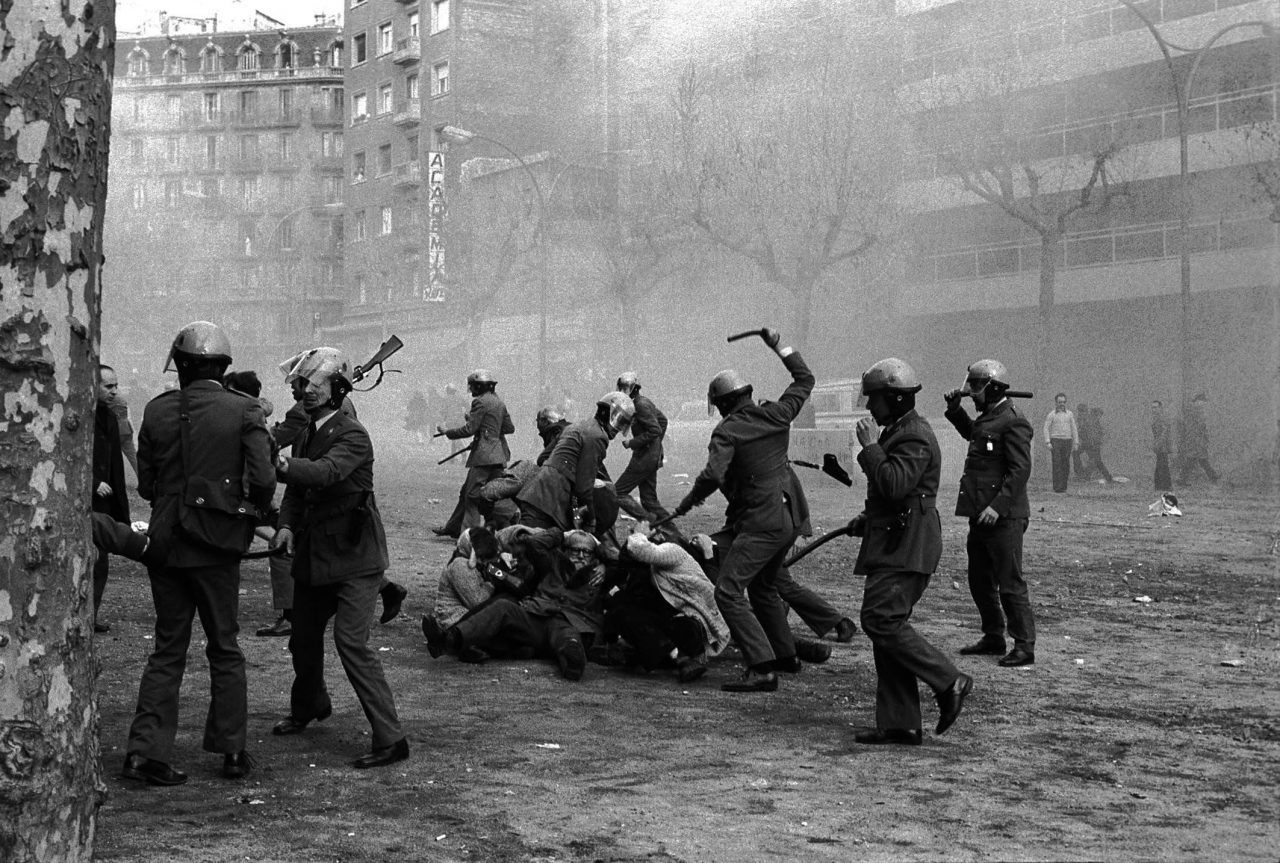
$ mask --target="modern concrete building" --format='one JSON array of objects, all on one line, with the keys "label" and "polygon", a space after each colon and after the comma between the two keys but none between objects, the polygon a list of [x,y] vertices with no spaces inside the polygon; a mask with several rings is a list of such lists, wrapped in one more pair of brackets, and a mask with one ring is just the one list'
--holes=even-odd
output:
[{"label": "modern concrete building", "polygon": [[324,26],[298,30],[186,34],[124,41],[117,47],[104,272],[104,339],[107,359],[119,365],[125,382],[135,367],[142,383],[156,383],[164,357],[156,349],[189,320],[208,318],[226,327],[235,348],[237,368],[269,369],[339,321],[345,280],[343,266],[343,41],[339,28]]}]

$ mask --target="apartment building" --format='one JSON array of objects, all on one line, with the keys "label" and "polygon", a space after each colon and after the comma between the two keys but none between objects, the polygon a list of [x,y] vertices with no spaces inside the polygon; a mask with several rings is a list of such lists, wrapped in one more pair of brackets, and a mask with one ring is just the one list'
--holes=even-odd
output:
[{"label": "apartment building", "polygon": [[123,41],[117,48],[112,116],[111,175],[105,234],[103,353],[129,383],[135,368],[141,385],[155,387],[168,340],[184,323],[201,318],[216,321],[226,329],[236,350],[235,367],[268,370],[340,321],[344,289],[344,48],[341,29],[331,25],[294,30],[188,33]]},{"label": "apartment building", "polygon": [[[904,42],[900,106],[913,130],[900,193],[907,216],[898,309],[906,321],[901,334],[927,379],[958,383],[965,364],[981,356],[1001,355],[1017,380],[1044,390],[1026,409],[1040,419],[1059,389],[1076,401],[1106,408],[1109,450],[1136,473],[1149,458],[1148,404],[1155,398],[1176,407],[1199,391],[1209,394],[1219,419],[1215,453],[1239,479],[1248,479],[1274,450],[1280,409],[1280,241],[1274,179],[1280,148],[1274,135],[1280,74],[1275,3],[1244,0],[1155,0],[1129,5],[1115,0],[940,2],[918,0],[898,4]],[[1192,88],[1184,113],[1175,94],[1190,78]],[[1154,33],[1172,46],[1168,66]],[[973,192],[984,181],[992,195]]]}]

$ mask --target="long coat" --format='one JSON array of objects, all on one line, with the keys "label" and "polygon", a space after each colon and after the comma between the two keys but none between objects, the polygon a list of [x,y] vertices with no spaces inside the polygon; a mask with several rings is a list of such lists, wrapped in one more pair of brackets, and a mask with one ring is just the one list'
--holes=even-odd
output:
[{"label": "long coat", "polygon": [[534,507],[552,518],[561,530],[568,530],[573,527],[571,510],[575,501],[585,505],[589,502],[596,478],[607,479],[603,466],[609,442],[608,436],[598,420],[593,417],[571,425],[563,431],[542,467],[517,496],[518,501]]},{"label": "long coat", "polygon": [[383,572],[389,564],[385,533],[373,492],[373,449],[368,433],[360,422],[338,411],[312,435],[305,435],[295,443],[285,476],[287,487],[280,508],[279,526],[294,530],[297,545],[291,574],[296,582],[313,586],[329,584]]},{"label": "long coat", "polygon": [[[269,510],[276,484],[264,414],[259,401],[225,391],[217,381],[197,380],[186,385],[190,420],[188,461],[191,475],[184,472],[180,423],[180,391],[166,391],[146,404],[138,442],[138,488],[140,496],[153,504],[148,533],[158,547],[166,549],[163,565],[173,567],[201,567],[227,563],[234,555],[185,542],[176,534],[180,500],[190,478],[200,477],[208,487],[222,489],[226,506],[234,508],[246,501],[261,511]],[[251,536],[246,529],[243,539],[246,549]]]},{"label": "long coat", "polygon": [[794,379],[777,402],[746,403],[722,419],[712,432],[707,463],[679,507],[684,510],[701,502],[718,488],[728,501],[725,527],[736,533],[782,529],[784,511],[789,510],[793,525],[804,535],[810,533],[808,504],[799,480],[788,462],[790,425],[811,392],[815,381],[814,376],[798,353],[793,352],[782,361]]},{"label": "long coat", "polygon": [[[110,406],[99,402],[95,410],[95,417],[92,468],[93,477],[92,508],[94,512],[104,513],[120,523],[131,521],[127,494],[121,433],[118,420]],[[106,482],[111,488],[111,495],[102,498],[95,493],[98,483]]]},{"label": "long coat", "polygon": [[856,457],[868,479],[864,533],[854,572],[860,574],[895,572],[934,573],[941,555],[941,525],[936,503],[941,467],[941,451],[934,432],[927,421],[911,410],[882,431],[877,442],[865,446]]},{"label": "long coat", "polygon": [[486,392],[473,398],[463,426],[447,429],[443,432],[448,439],[474,438],[471,451],[466,462],[466,467],[504,465],[510,460],[510,451],[505,435],[514,432],[514,425],[503,401],[494,392]]},{"label": "long coat", "polygon": [[1007,399],[972,419],[962,407],[947,410],[944,415],[969,443],[955,514],[973,519],[989,505],[1002,518],[1029,518],[1030,510],[1026,488],[1031,470],[1031,445],[1033,430],[1030,422],[1018,412],[1012,402]]}]

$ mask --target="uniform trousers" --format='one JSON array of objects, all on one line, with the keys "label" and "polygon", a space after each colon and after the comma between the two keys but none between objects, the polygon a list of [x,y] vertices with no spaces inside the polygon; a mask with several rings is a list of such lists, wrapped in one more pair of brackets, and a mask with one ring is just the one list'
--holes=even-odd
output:
[{"label": "uniform trousers", "polygon": [[1169,454],[1159,452],[1155,454],[1154,486],[1155,490],[1162,491],[1169,491],[1173,489],[1170,467]]},{"label": "uniform trousers", "polygon": [[334,643],[346,674],[371,726],[373,749],[394,745],[405,736],[400,726],[392,694],[377,655],[369,645],[370,622],[383,576],[378,573],[319,586],[295,583],[292,614],[292,632],[289,643],[295,675],[291,692],[290,713],[297,720],[308,721],[327,711],[332,705],[324,680],[324,635],[329,619],[333,619]]},{"label": "uniform trousers", "polygon": [[820,637],[833,630],[844,616],[828,602],[809,588],[800,584],[791,576],[788,568],[783,567],[777,581],[777,591],[782,600],[805,622],[814,633]]},{"label": "uniform trousers", "polygon": [[[643,452],[633,453],[630,461],[615,484],[619,507],[638,520],[659,520],[667,516],[668,512],[659,501],[657,493],[657,473],[662,464],[662,452],[659,447],[651,446]],[[631,491],[638,488],[640,501],[638,505],[630,495]]]},{"label": "uniform trousers", "polygon": [[504,468],[500,463],[495,465],[478,465],[469,467],[454,510],[443,528],[446,533],[456,537],[464,529],[483,525],[484,519],[481,509],[485,502],[480,493],[482,487],[491,480],[501,476]]},{"label": "uniform trousers", "polygon": [[271,556],[268,560],[272,593],[272,601],[273,609],[281,612],[291,610],[293,601],[293,593],[294,589],[291,571],[293,562],[293,555],[282,553]]},{"label": "uniform trousers", "polygon": [[931,580],[928,574],[905,572],[886,572],[867,574],[860,618],[863,629],[872,642],[877,676],[876,709],[877,727],[882,730],[921,730],[921,717],[918,681],[925,682],[936,694],[946,691],[961,674],[946,656],[922,637],[910,623],[911,612]]},{"label": "uniform trousers", "polygon": [[178,723],[179,694],[184,673],[194,617],[198,614],[207,640],[206,653],[210,671],[211,694],[204,731],[203,750],[219,753],[237,753],[245,749],[247,714],[247,688],[244,657],[237,643],[240,570],[237,562],[211,566],[150,568],[149,575],[156,617],[153,651],[142,676],[135,715],[129,733],[127,753],[169,763]]},{"label": "uniform trousers", "polygon": [[982,526],[972,518],[966,544],[968,556],[968,581],[971,594],[979,612],[982,632],[989,638],[1004,640],[1006,630],[1016,646],[1033,653],[1036,638],[1033,612],[1030,605],[1028,587],[1022,572],[1022,556],[1023,538],[1028,522],[1027,518],[1000,518],[993,526]]},{"label": "uniform trousers", "polygon": [[794,637],[787,622],[787,608],[778,594],[777,582],[783,570],[782,564],[798,534],[789,513],[784,508],[783,527],[774,530],[739,533],[724,530],[711,538],[724,550],[714,594],[716,603],[748,666],[760,666],[777,658],[785,659],[796,656]]}]

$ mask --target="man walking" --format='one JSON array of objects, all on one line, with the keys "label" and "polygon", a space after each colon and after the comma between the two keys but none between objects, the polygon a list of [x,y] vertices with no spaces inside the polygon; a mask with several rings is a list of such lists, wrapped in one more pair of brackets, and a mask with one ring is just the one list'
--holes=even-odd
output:
[{"label": "man walking", "polygon": [[[663,443],[668,423],[667,418],[648,397],[641,394],[641,383],[635,371],[626,371],[617,378],[617,390],[633,400],[634,416],[631,426],[631,437],[622,441],[622,446],[631,452],[631,459],[615,484],[619,507],[638,521],[656,521],[666,518],[667,512],[660,503],[657,493],[657,474],[663,463]],[[630,495],[631,491],[638,488],[640,501],[638,505]]]},{"label": "man walking", "polygon": [[922,740],[919,681],[933,689],[940,711],[935,733],[942,734],[955,722],[972,687],[972,678],[962,673],[935,647],[928,643],[910,624],[911,613],[927,587],[941,555],[941,525],[935,502],[941,467],[941,451],[931,426],[915,412],[915,394],[922,388],[913,369],[901,359],[889,358],[876,363],[862,375],[862,392],[871,415],[858,420],[855,433],[862,448],[856,459],[867,478],[866,508],[852,521],[853,534],[863,537],[854,572],[866,576],[861,618],[863,628],[872,642],[877,675],[876,728],[854,734],[857,743],[919,745]]},{"label": "man walking", "polygon": [[462,529],[482,525],[480,489],[484,484],[500,475],[510,458],[510,450],[505,436],[514,432],[514,425],[505,405],[495,392],[497,382],[486,369],[477,369],[468,376],[467,385],[473,399],[463,425],[450,428],[438,424],[437,432],[452,440],[472,437],[472,442],[466,464],[468,470],[453,513],[444,526],[433,530],[436,535],[458,538]]},{"label": "man walking", "polygon": [[193,620],[198,612],[205,635],[212,694],[205,724],[203,749],[224,755],[223,776],[243,779],[253,765],[246,751],[247,689],[244,658],[237,643],[240,557],[251,542],[252,511],[269,509],[275,487],[268,434],[259,402],[227,392],[219,382],[231,360],[230,342],[215,324],[198,320],[182,329],[175,340],[165,370],[177,369],[180,389],[165,392],[146,405],[139,440],[139,495],[152,502],[149,535],[159,562],[147,566],[156,614],[154,648],[140,682],[136,713],[129,732],[123,777],[163,786],[185,783],[187,775],[170,765],[178,718],[178,703]]},{"label": "man walking", "polygon": [[[1030,514],[1026,486],[1030,475],[1032,427],[1005,395],[1009,387],[1007,368],[999,361],[987,359],[969,365],[964,387],[946,392],[946,418],[969,443],[955,514],[970,519],[967,543],[969,588],[980,615],[983,638],[959,652],[968,655],[1004,655],[1006,626],[1015,646],[998,663],[1007,668],[1034,664],[1035,631],[1034,618],[1022,569],[1022,545]],[[971,419],[961,405],[961,398],[971,396],[979,414]],[[1065,411],[1065,395],[1057,397]]]}]

